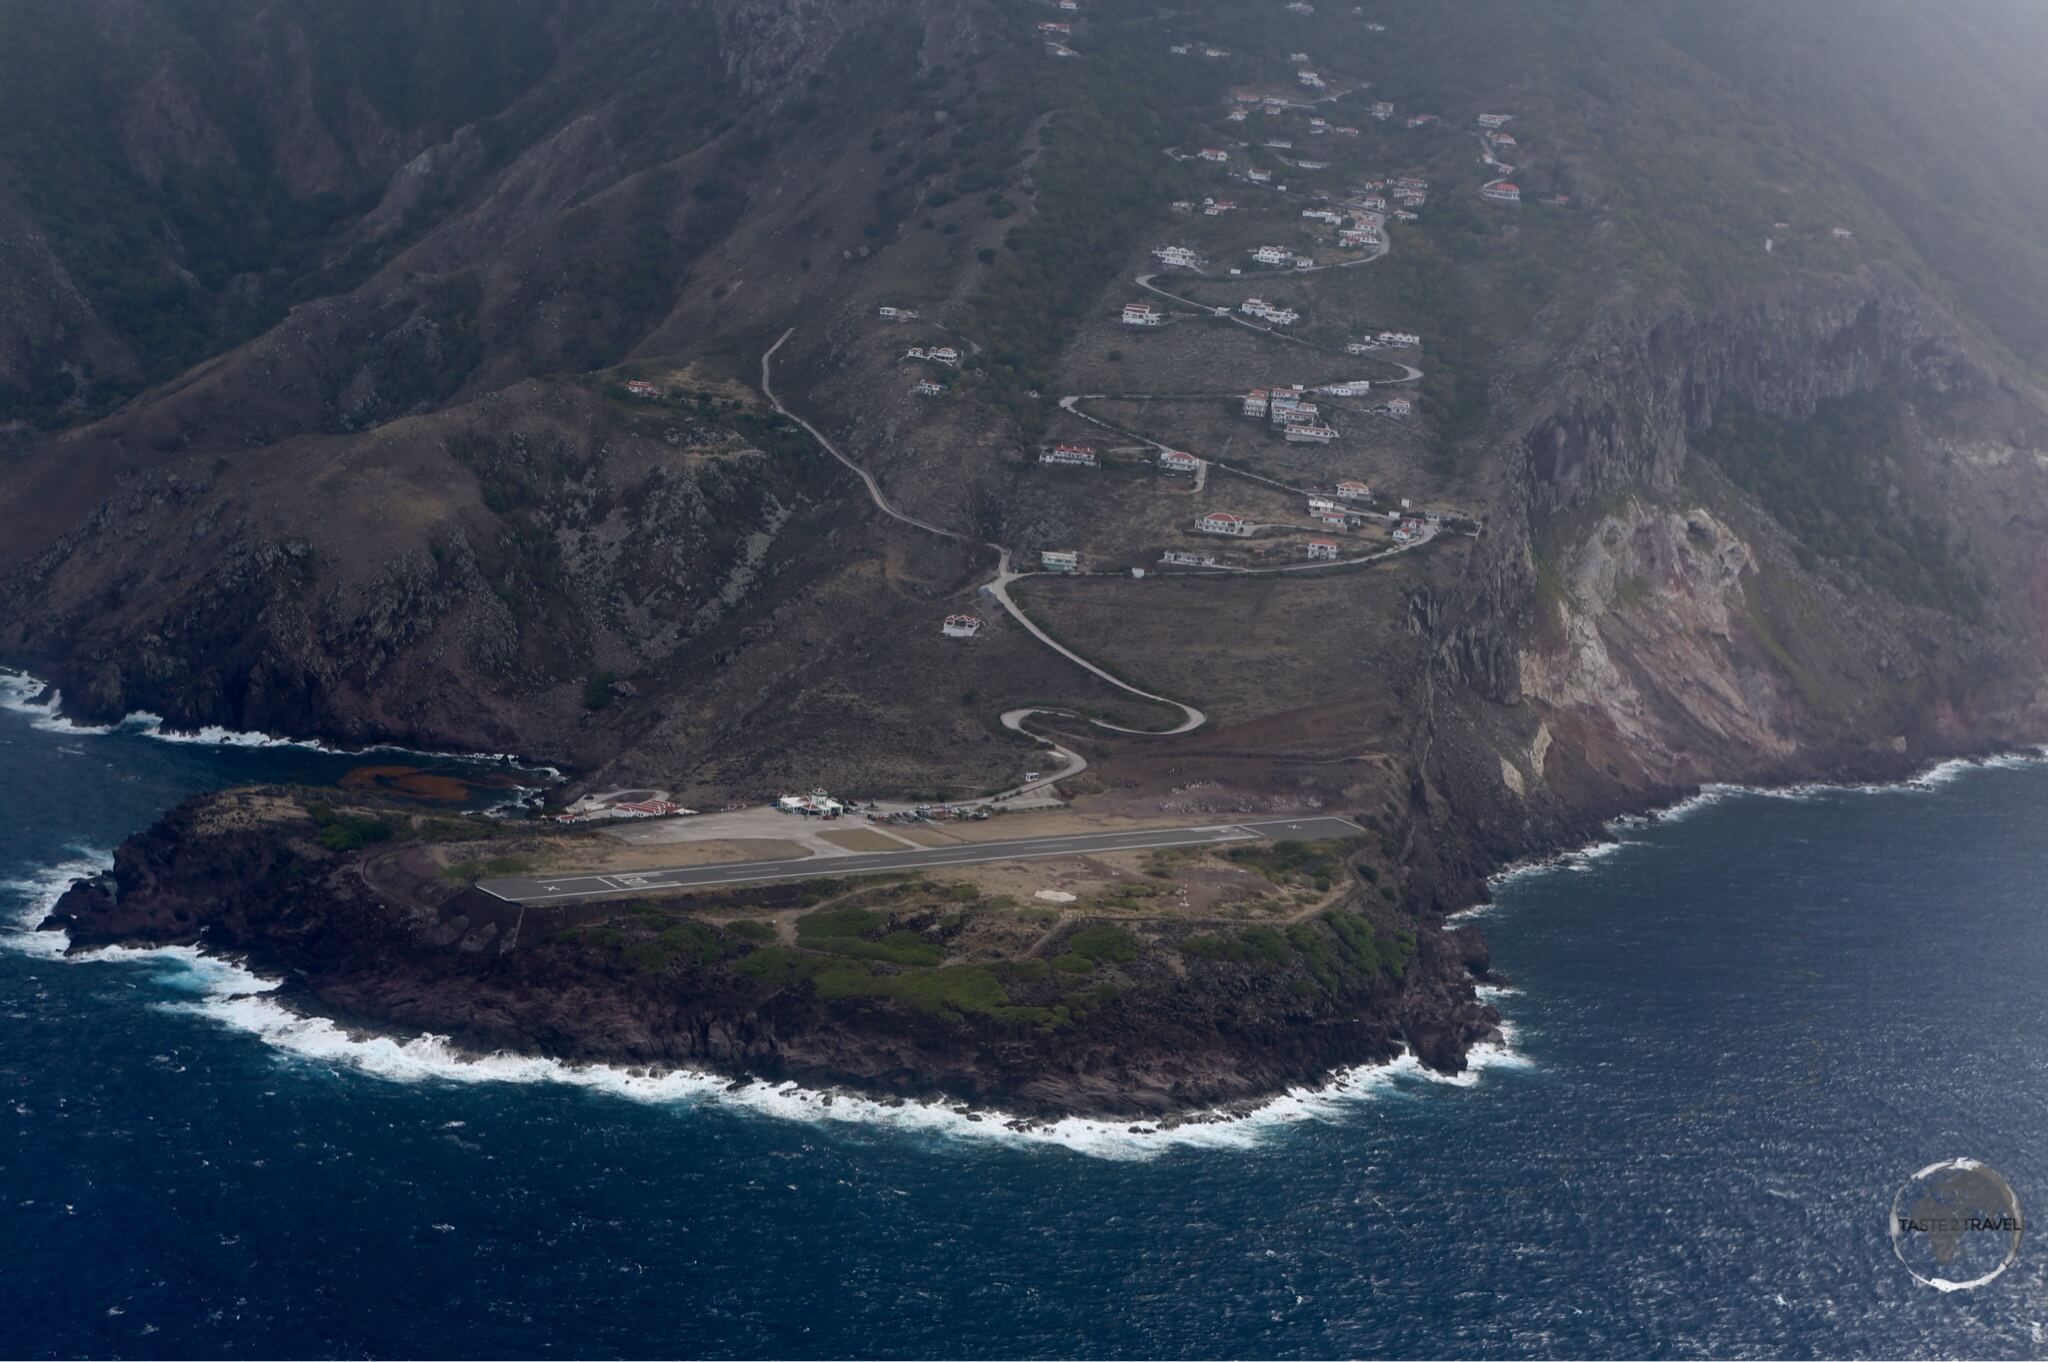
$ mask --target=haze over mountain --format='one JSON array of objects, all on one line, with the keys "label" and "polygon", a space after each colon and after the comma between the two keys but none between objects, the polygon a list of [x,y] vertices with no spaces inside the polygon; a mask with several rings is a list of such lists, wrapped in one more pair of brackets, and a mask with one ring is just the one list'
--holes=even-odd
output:
[{"label": "haze over mountain", "polygon": [[[1908,759],[2041,732],[2048,297],[2042,11],[2027,3],[1415,4],[998,4],[975,0],[546,0],[333,6],[282,0],[0,1],[0,414],[5,420],[0,656],[53,679],[81,713],[563,757],[597,783],[649,779],[699,800],[797,782],[911,791],[994,789],[1018,757],[995,716],[1040,703],[1153,729],[1180,717],[1089,675],[976,595],[1001,545],[1030,567],[1043,549],[1078,549],[1089,576],[1022,582],[1018,603],[1050,636],[1143,690],[1198,706],[1210,722],[1183,739],[1084,737],[1108,789],[1207,780],[1388,808],[1388,861],[1423,866],[1408,893],[1452,898],[1488,856],[1686,784]],[[1343,475],[1484,528],[1356,572],[1146,576],[1199,513],[1302,514],[1282,489]],[[1421,335],[1413,418],[1344,420],[1338,444],[1308,454],[1235,415],[1233,392],[1258,385],[1395,379],[1404,362],[1344,355],[1348,338],[1390,328]],[[1299,205],[1372,175],[1428,179],[1428,203],[1367,267],[1231,284],[1254,243],[1308,241]],[[1230,309],[1250,290],[1301,312],[1296,346],[1185,308],[1154,334],[1119,325],[1156,245],[1194,245],[1210,273],[1158,285]],[[1082,438],[1159,440],[1213,461],[1201,493],[1137,460],[1090,472],[1042,466],[1037,446]],[[789,327],[773,389],[943,539],[882,515],[857,478],[761,397],[762,356]],[[1233,90],[1299,89],[1300,52],[1327,83],[1315,170],[1305,109],[1230,122]],[[1508,113],[1520,206],[1487,201],[1475,116]],[[906,346],[963,350],[942,400],[916,397]],[[992,618],[968,647],[940,636],[940,620],[967,609]],[[1243,164],[1282,170],[1291,199],[1235,177]],[[1228,144],[1224,167],[1164,153]],[[1234,194],[1236,217],[1174,211]]]}]

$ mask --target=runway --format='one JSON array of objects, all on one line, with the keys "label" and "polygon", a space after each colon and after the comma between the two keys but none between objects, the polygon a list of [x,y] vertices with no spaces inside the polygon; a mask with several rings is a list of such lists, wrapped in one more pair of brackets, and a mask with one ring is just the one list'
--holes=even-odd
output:
[{"label": "runway", "polygon": [[1360,835],[1365,829],[1343,818],[1321,816],[1256,822],[1067,835],[962,844],[949,847],[693,866],[611,873],[569,872],[558,875],[500,876],[479,880],[476,887],[505,901],[526,904],[581,901],[678,890],[709,889],[770,881],[835,877],[854,874],[895,872],[1002,861],[1263,840],[1329,840]]}]

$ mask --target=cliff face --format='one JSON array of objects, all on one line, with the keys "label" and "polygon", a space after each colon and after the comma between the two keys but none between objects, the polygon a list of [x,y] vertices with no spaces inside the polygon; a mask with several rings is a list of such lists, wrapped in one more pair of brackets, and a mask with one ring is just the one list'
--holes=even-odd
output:
[{"label": "cliff face", "polygon": [[[1584,834],[1589,820],[1706,781],[1778,780],[1846,773],[1898,773],[1946,754],[1991,748],[2048,733],[2042,618],[2036,605],[2048,495],[2048,432],[2037,396],[2000,377],[1931,297],[1885,270],[1717,313],[1683,307],[1647,316],[1613,315],[1573,349],[1506,442],[1512,510],[1492,525],[1456,598],[1425,602],[1423,620],[1439,643],[1442,749],[1435,775],[1504,848],[1520,840],[1542,845]],[[1883,401],[1885,447],[1865,448],[1855,475],[1889,484],[1878,513],[1852,531],[1882,540],[1886,524],[1917,517],[1931,523],[1946,571],[1977,575],[1989,591],[1966,611],[1938,607],[1870,574],[1865,559],[1816,553],[1799,535],[1820,516],[1863,507],[1843,482],[1758,494],[1748,453],[1711,438],[1740,415],[1824,444],[1829,412]],[[1500,753],[1499,776],[1482,750]]]},{"label": "cliff face", "polygon": [[152,474],[131,479],[21,574],[9,595],[6,649],[54,679],[78,713],[109,717],[146,709],[187,724],[221,724],[359,740],[383,737],[475,750],[576,751],[590,715],[636,696],[635,678],[711,652],[776,580],[806,558],[822,520],[809,479],[823,472],[814,460],[787,460],[687,408],[642,415],[584,389],[535,384],[426,419],[387,426],[337,464],[319,440],[272,448],[261,467],[224,469],[218,478]]}]

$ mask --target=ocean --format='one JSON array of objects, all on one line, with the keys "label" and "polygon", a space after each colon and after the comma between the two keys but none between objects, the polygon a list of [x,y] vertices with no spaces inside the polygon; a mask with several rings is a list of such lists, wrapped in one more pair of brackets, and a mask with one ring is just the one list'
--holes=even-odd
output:
[{"label": "ocean", "polygon": [[1893,1258],[1886,1225],[1895,1189],[1929,1162],[1972,1155],[2003,1172],[2027,1210],[2048,1205],[2048,764],[1951,765],[1910,786],[1770,795],[1718,790],[1565,862],[1506,875],[1481,917],[1512,988],[1499,994],[1511,1041],[1456,1083],[1403,1066],[1350,1076],[1341,1092],[1292,1095],[1247,1121],[1148,1136],[1087,1122],[1027,1136],[944,1109],[875,1107],[796,1092],[501,1060],[465,1066],[430,1039],[362,1041],[282,1012],[245,972],[179,952],[124,952],[73,962],[11,925],[38,916],[70,877],[106,864],[116,843],[188,793],[249,780],[359,780],[364,766],[450,770],[432,758],[168,740],[148,722],[82,733],[21,702],[0,711],[0,779],[12,797],[0,844],[0,1280],[0,1356],[1325,1356],[2041,1355],[2048,1350],[2048,1252],[2029,1241],[2005,1276],[1974,1292],[1936,1293]]}]

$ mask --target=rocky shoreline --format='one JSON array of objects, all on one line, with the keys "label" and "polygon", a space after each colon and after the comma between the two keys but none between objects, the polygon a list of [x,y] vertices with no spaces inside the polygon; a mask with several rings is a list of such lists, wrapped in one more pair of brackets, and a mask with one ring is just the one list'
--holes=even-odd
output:
[{"label": "rocky shoreline", "polygon": [[[796,1082],[817,1092],[887,1102],[938,1102],[1022,1128],[1069,1117],[1170,1125],[1242,1117],[1287,1091],[1319,1088],[1346,1071],[1407,1056],[1441,1075],[1462,1072],[1474,1047],[1501,1040],[1498,1012],[1479,997],[1476,985],[1501,982],[1478,926],[1442,919],[1485,901],[1492,877],[1555,860],[1592,843],[1613,817],[1658,818],[1704,791],[1666,791],[1648,811],[1582,810],[1515,854],[1470,864],[1449,856],[1432,865],[1437,884],[1410,882],[1409,898],[1432,907],[1379,922],[1380,944],[1412,933],[1397,979],[1379,970],[1318,982],[1315,1002],[1298,953],[1285,962],[1196,958],[1172,932],[1109,970],[1111,994],[1045,1022],[1041,1008],[925,1009],[874,996],[832,996],[805,978],[755,979],[730,966],[753,951],[737,941],[705,958],[664,960],[661,970],[590,944],[570,918],[544,923],[473,890],[405,872],[403,854],[323,847],[305,806],[322,793],[261,786],[193,797],[121,845],[109,873],[71,886],[40,926],[67,933],[72,953],[112,946],[191,946],[281,979],[276,1000],[362,1035],[439,1035],[470,1056],[507,1052],[573,1063],[716,1074],[734,1081]],[[1888,783],[1923,776],[1942,762],[2013,754],[2012,744],[1983,743],[1935,757],[1872,749],[1809,762],[1773,785]],[[1051,997],[1020,974],[1009,986],[1016,1001],[1043,1004]],[[890,915],[887,926],[941,931],[914,911]]]},{"label": "rocky shoreline", "polygon": [[[870,1099],[957,1102],[1024,1121],[1082,1117],[1152,1122],[1228,1117],[1290,1089],[1321,1086],[1333,1073],[1406,1055],[1443,1074],[1460,1073],[1473,1046],[1498,1037],[1498,1012],[1474,995],[1473,980],[1491,978],[1482,934],[1340,913],[1349,933],[1368,932],[1363,969],[1319,919],[1280,960],[1182,955],[1185,933],[1146,931],[1130,959],[1107,960],[1076,982],[1034,961],[995,962],[1003,1003],[992,1007],[970,994],[938,1004],[846,992],[843,975],[777,977],[738,968],[763,950],[692,917],[659,918],[653,904],[636,911],[703,945],[650,966],[644,952],[571,915],[549,923],[476,892],[403,875],[403,852],[330,851],[285,790],[253,788],[193,797],[120,846],[112,870],[65,892],[41,926],[68,933],[72,953],[108,946],[192,946],[283,979],[276,1000],[361,1033],[443,1036],[469,1055],[511,1052],[575,1063],[686,1070],[847,1091]],[[889,913],[886,927],[946,940],[946,925],[912,905]]]}]

